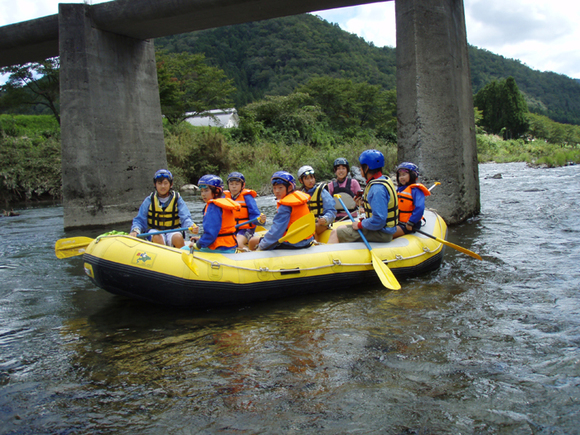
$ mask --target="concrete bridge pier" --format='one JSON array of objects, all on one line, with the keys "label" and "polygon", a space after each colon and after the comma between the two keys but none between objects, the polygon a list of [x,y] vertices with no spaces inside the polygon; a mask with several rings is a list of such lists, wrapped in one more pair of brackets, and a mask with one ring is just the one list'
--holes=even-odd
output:
[{"label": "concrete bridge pier", "polygon": [[412,161],[420,166],[422,183],[429,187],[436,180],[443,184],[433,190],[433,195],[428,201],[428,206],[437,210],[449,224],[459,223],[480,212],[480,203],[477,152],[473,111],[473,103],[463,3],[462,0],[396,0],[397,49],[398,161]]},{"label": "concrete bridge pier", "polygon": [[[108,226],[130,221],[136,214],[141,201],[153,188],[153,174],[158,168],[167,168],[153,41],[139,40],[97,29],[90,17],[90,6],[83,4],[59,4],[59,41],[61,57],[60,82],[63,197],[65,229],[92,226]],[[129,228],[115,227],[120,230]]]}]

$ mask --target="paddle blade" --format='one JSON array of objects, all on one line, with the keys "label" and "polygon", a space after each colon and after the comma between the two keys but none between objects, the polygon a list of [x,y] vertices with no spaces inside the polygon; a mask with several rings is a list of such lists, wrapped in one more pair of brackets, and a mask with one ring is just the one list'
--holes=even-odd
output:
[{"label": "paddle blade", "polygon": [[290,243],[297,243],[312,236],[315,231],[315,219],[313,213],[308,213],[308,214],[295,221],[288,229],[288,231],[283,237],[279,239],[279,243],[286,241]]},{"label": "paddle blade", "polygon": [[57,258],[62,259],[80,255],[84,254],[86,248],[93,240],[92,238],[84,237],[75,237],[71,238],[59,239],[55,244],[55,254]]},{"label": "paddle blade", "polygon": [[197,265],[195,262],[195,258],[193,254],[189,254],[185,251],[184,250],[181,254],[182,260],[187,266],[194,274],[199,275],[199,271],[198,270]]},{"label": "paddle blade", "polygon": [[394,290],[398,290],[402,287],[391,270],[375,253],[375,252],[371,250],[371,254],[373,267],[378,276],[385,287]]}]

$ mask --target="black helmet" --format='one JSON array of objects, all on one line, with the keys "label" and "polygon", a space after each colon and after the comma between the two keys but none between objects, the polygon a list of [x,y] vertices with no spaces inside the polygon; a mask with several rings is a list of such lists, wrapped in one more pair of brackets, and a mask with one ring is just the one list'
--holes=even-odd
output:
[{"label": "black helmet", "polygon": [[341,165],[346,166],[348,172],[349,170],[350,172],[350,166],[346,158],[341,158],[343,157],[335,159],[333,166],[334,171],[336,171],[337,166]]}]

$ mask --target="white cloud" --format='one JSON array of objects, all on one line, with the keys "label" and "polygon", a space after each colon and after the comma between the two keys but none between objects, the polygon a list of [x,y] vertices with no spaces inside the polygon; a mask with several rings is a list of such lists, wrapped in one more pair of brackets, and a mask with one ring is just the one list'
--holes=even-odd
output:
[{"label": "white cloud", "polygon": [[[577,23],[580,13],[580,2],[533,0],[464,0],[466,20],[467,37],[470,44],[510,58],[517,59],[534,69],[556,72],[580,79],[580,27]],[[395,46],[395,7],[393,1],[332,10],[315,13],[330,22],[336,22],[345,30],[359,35],[378,46]]]}]

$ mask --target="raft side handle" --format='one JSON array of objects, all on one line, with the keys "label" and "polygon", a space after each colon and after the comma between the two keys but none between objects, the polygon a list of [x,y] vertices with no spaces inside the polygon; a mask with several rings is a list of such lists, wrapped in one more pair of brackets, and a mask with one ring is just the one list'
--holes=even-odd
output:
[{"label": "raft side handle", "polygon": [[280,273],[281,275],[298,274],[301,272],[299,267],[297,267],[293,269],[280,269]]}]

